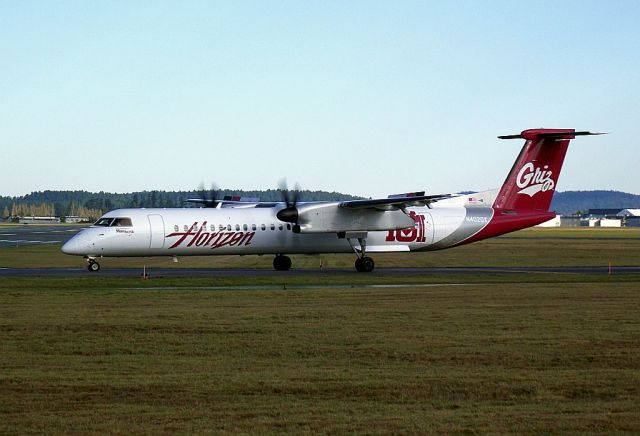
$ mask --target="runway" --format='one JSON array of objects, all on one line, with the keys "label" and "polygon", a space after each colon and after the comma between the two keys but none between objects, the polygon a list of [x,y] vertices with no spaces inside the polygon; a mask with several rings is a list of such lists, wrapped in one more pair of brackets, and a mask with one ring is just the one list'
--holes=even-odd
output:
[{"label": "runway", "polygon": [[[605,275],[609,273],[607,265],[602,266],[552,267],[453,267],[389,268],[379,267],[366,276],[389,277],[416,276],[475,275],[493,275],[544,274],[576,274]],[[288,271],[276,271],[270,268],[258,269],[233,268],[229,269],[213,268],[148,268],[147,272],[150,277],[263,277],[328,276],[362,276],[352,268],[336,268],[322,269],[314,268],[304,269],[294,268]],[[9,248],[30,245],[61,244],[88,225],[66,225],[28,225],[0,227],[0,247]],[[76,268],[0,268],[0,277],[138,277],[142,275],[142,268],[114,268],[104,267],[98,272],[92,273],[79,264]],[[640,266],[617,266],[613,268],[613,274],[640,274]]]},{"label": "runway", "polygon": [[61,244],[69,239],[87,225],[22,225],[20,226],[14,226],[0,227],[0,247],[7,248],[30,245]]},{"label": "runway", "polygon": [[[459,275],[493,275],[550,274],[605,275],[609,273],[608,267],[586,266],[579,267],[466,267],[402,268],[377,268],[374,272],[365,274],[369,277],[434,276]],[[277,271],[270,269],[228,269],[206,268],[147,268],[146,272],[151,278],[170,277],[269,277],[322,276],[362,276],[363,274],[351,269],[292,269],[288,271]],[[139,277],[143,272],[141,268],[104,268],[97,272],[90,272],[85,268],[0,268],[0,277]],[[616,275],[640,274],[640,266],[617,266],[612,269],[612,273]]]}]

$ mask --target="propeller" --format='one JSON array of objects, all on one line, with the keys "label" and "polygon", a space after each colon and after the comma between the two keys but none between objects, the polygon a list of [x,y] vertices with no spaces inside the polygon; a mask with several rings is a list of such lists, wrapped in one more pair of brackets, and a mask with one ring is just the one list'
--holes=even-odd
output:
[{"label": "propeller", "polygon": [[193,201],[192,201],[203,205],[203,207],[210,208],[216,208],[219,202],[219,197],[220,191],[214,183],[212,183],[211,188],[207,190],[205,187],[204,183],[201,183],[199,189],[199,198]]},{"label": "propeller", "polygon": [[285,222],[294,223],[298,222],[298,210],[296,206],[299,198],[300,188],[298,184],[296,184],[293,190],[289,190],[287,186],[286,179],[283,179],[279,184],[279,190],[286,207],[278,211],[276,215],[278,219]]}]

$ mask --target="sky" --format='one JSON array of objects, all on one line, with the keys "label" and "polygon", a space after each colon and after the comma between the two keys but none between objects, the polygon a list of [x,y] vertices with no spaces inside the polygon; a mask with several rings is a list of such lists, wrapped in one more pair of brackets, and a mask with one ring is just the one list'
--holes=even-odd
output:
[{"label": "sky", "polygon": [[20,196],[38,190],[78,190],[119,192],[196,189],[202,183],[233,189],[269,189],[285,177],[305,189],[336,191],[370,197],[420,190],[435,194],[499,187],[520,150],[520,141],[501,141],[495,137],[535,127],[566,128],[606,132],[610,135],[572,140],[557,190],[613,189],[639,194],[640,153],[636,147],[640,117],[640,3],[636,1],[322,1],[26,1],[0,0],[0,195]]}]

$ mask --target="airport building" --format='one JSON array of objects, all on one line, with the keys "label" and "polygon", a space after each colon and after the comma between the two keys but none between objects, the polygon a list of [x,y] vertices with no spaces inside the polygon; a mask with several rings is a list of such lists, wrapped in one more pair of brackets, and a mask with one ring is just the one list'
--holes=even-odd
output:
[{"label": "airport building", "polygon": [[597,227],[604,227],[613,228],[622,227],[622,219],[610,218],[601,218],[603,219],[595,220],[594,226]]},{"label": "airport building", "polygon": [[640,209],[630,208],[625,209],[589,209],[588,213],[581,215],[571,215],[567,216],[559,215],[548,221],[537,226],[540,227],[600,227],[609,228],[632,227],[640,227]]},{"label": "airport building", "polygon": [[64,222],[69,223],[86,223],[91,221],[88,217],[74,216],[65,216],[64,218]]},{"label": "airport building", "polygon": [[560,227],[561,225],[561,215],[556,215],[555,217],[550,220],[540,224],[536,227]]},{"label": "airport building", "polygon": [[63,222],[68,223],[86,223],[91,222],[90,218],[86,217],[76,216],[66,216],[62,217],[48,216],[23,216],[19,217],[16,217],[19,224],[54,224]]},{"label": "airport building", "polygon": [[623,209],[616,215],[622,217],[624,227],[640,227],[640,209]]},{"label": "airport building", "polygon": [[624,217],[640,217],[640,209],[622,209],[617,215],[617,216]]},{"label": "airport building", "polygon": [[620,212],[625,209],[619,208],[616,209],[612,208],[596,208],[594,209],[589,209],[587,215],[588,219],[597,218],[610,218],[617,217]]},{"label": "airport building", "polygon": [[61,219],[57,217],[41,216],[26,216],[22,217],[18,217],[18,224],[51,224],[60,223]]}]

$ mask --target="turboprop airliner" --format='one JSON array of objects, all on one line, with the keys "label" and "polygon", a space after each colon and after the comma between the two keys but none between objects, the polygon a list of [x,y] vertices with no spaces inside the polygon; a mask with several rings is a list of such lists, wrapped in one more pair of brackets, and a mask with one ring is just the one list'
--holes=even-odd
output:
[{"label": "turboprop airliner", "polygon": [[63,245],[62,253],[83,256],[88,263],[88,270],[95,272],[101,269],[97,259],[104,257],[221,255],[274,255],[273,266],[276,270],[289,270],[292,264],[289,254],[355,253],[355,269],[360,272],[372,272],[375,265],[370,253],[426,251],[451,248],[537,225],[556,217],[549,208],[569,143],[574,137],[599,134],[571,129],[530,129],[515,135],[499,136],[500,139],[525,139],[524,145],[501,188],[467,195],[427,195],[423,192],[395,195],[388,198],[324,202],[298,202],[294,195],[283,189],[283,202],[269,203],[257,201],[249,202],[208,199],[190,200],[202,204],[200,208],[153,208],[121,209],[108,212],[92,225],[78,233]]}]

